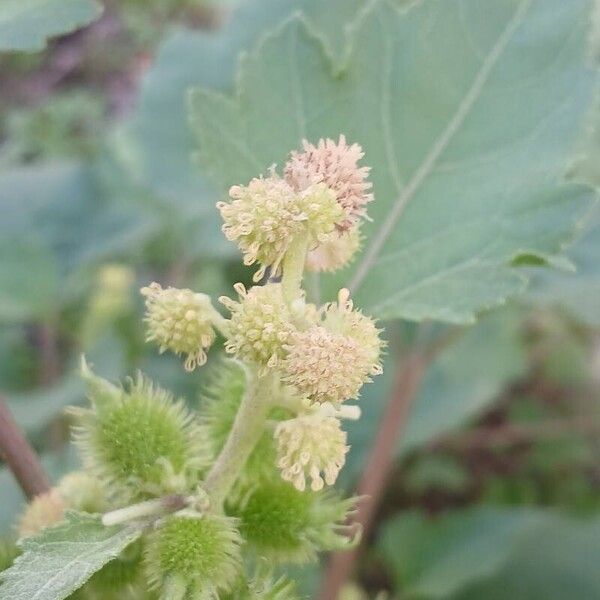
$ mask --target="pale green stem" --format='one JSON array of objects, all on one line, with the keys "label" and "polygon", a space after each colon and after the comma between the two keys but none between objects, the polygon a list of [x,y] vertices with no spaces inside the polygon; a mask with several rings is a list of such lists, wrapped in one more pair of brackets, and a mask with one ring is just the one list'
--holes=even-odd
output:
[{"label": "pale green stem", "polygon": [[282,266],[283,271],[282,280],[283,293],[286,301],[290,304],[301,296],[301,286],[309,244],[309,240],[308,236],[300,236],[293,240],[288,249],[284,258]]},{"label": "pale green stem", "polygon": [[143,518],[160,515],[178,510],[187,505],[188,500],[182,496],[175,495],[150,500],[122,508],[106,513],[102,517],[102,523],[107,527]]},{"label": "pale green stem", "polygon": [[228,437],[219,455],[213,465],[206,478],[203,486],[210,500],[210,509],[214,511],[220,511],[224,501],[243,468],[248,458],[265,429],[268,414],[271,407],[272,397],[272,383],[270,375],[262,377],[248,373],[246,390]]},{"label": "pale green stem", "polygon": [[219,332],[219,333],[225,337],[228,337],[229,333],[229,321],[226,319],[213,307],[211,320],[212,324]]}]

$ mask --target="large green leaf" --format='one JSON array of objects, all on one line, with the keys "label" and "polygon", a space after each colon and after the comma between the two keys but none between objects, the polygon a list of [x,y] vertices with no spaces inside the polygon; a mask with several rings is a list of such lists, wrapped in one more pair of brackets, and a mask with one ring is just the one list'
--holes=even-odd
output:
[{"label": "large green leaf", "polygon": [[23,553],[16,560],[12,567],[0,574],[0,600],[62,600],[79,588],[96,572],[117,556],[141,535],[141,528],[133,526],[122,527],[104,527],[99,516],[72,513],[68,513],[65,522],[45,530],[37,536],[24,539],[21,543]]},{"label": "large green leaf", "polygon": [[600,210],[596,209],[586,225],[584,232],[568,250],[567,255],[575,266],[576,271],[545,271],[537,270],[533,275],[531,290],[528,296],[531,301],[537,304],[563,309],[581,321],[595,327],[600,327]]},{"label": "large green leaf", "polygon": [[393,573],[397,587],[403,598],[471,600],[538,600],[586,600],[600,596],[600,577],[596,563],[600,555],[600,519],[582,520],[564,517],[548,511],[532,509],[508,509],[485,507],[477,508],[433,518],[412,512],[399,516],[386,527],[379,546],[381,554]]},{"label": "large green leaf", "polygon": [[594,195],[584,186],[563,182],[563,175],[582,116],[592,97],[595,75],[584,67],[585,35],[590,10],[588,0],[505,0],[483,4],[478,0],[425,2],[402,14],[384,1],[376,2],[353,27],[354,37],[351,57],[342,73],[337,75],[311,25],[296,17],[272,33],[241,62],[235,98],[200,88],[191,95],[191,118],[200,143],[199,160],[223,189],[265,172],[272,163],[282,164],[289,150],[298,146],[302,138],[336,137],[341,133],[363,145],[372,171],[376,199],[370,210],[374,222],[366,224],[366,250],[349,272],[327,282],[328,295],[342,284],[350,284],[359,305],[378,316],[469,322],[483,308],[498,304],[524,288],[524,274],[509,265],[512,259],[523,254],[547,257],[558,252]]},{"label": "large green leaf", "polygon": [[70,32],[77,28],[87,24],[99,16],[101,12],[101,5],[94,0],[3,0],[0,4],[0,51],[34,51],[43,49],[48,38]]}]

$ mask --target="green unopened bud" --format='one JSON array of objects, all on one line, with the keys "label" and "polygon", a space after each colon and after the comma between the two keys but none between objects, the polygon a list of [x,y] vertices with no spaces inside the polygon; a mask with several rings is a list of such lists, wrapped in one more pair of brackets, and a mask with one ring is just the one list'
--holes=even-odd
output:
[{"label": "green unopened bud", "polygon": [[[193,418],[181,401],[175,401],[169,393],[156,386],[140,375],[127,390],[103,384],[103,380],[87,371],[86,377],[92,408],[88,410],[76,409],[75,414],[79,419],[79,426],[76,431],[76,440],[82,450],[86,466],[111,491],[118,490],[129,499],[138,500],[156,495],[187,492],[197,483],[198,470],[204,466],[206,454]],[[112,390],[111,393],[97,393],[104,390]]]},{"label": "green unopened bud", "polygon": [[235,526],[235,519],[212,515],[201,515],[190,512],[176,514],[165,519],[149,537],[145,557],[147,575],[152,587],[160,592],[165,600],[181,600],[185,597],[196,598],[214,598],[219,592],[231,590],[241,569],[241,537]]},{"label": "green unopened bud", "polygon": [[257,364],[262,371],[277,367],[285,354],[284,347],[294,329],[291,312],[284,300],[281,285],[273,282],[263,286],[254,286],[248,291],[239,283],[234,286],[240,297],[240,301],[236,302],[226,297],[219,299],[232,313],[229,325],[229,337],[225,346],[226,351],[243,360]]},{"label": "green unopened bud", "polygon": [[230,508],[231,513],[240,519],[240,532],[259,557],[263,557],[270,561],[283,562],[304,562],[315,559],[317,551],[345,548],[353,541],[348,536],[351,530],[343,525],[354,506],[355,500],[342,500],[333,494],[325,493],[301,492],[285,482],[273,480],[253,487]]},{"label": "green unopened bud", "polygon": [[205,363],[207,359],[206,350],[211,346],[215,339],[215,332],[213,326],[216,314],[209,297],[205,294],[195,293],[188,289],[179,289],[170,287],[164,290],[158,283],[152,283],[149,287],[142,288],[141,292],[146,298],[146,305],[147,311],[145,319],[148,327],[147,341],[155,341],[158,345],[161,353],[168,350],[178,355],[187,355],[184,365],[186,370],[191,371]]}]

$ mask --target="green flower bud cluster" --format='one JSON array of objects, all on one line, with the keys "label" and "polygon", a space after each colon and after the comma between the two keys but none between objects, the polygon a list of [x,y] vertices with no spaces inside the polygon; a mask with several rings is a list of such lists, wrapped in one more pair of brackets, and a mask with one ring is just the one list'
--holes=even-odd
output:
[{"label": "green flower bud cluster", "polygon": [[[71,476],[29,506],[20,524],[24,535],[59,521],[67,508],[102,513],[107,527],[129,522],[142,530],[140,540],[108,564],[77,593],[83,598],[124,598],[254,600],[292,600],[297,597],[291,582],[276,578],[267,565],[315,560],[319,552],[350,548],[357,540],[356,528],[348,525],[357,499],[343,499],[325,487],[334,485],[350,447],[341,420],[359,418],[360,409],[346,402],[359,396],[361,387],[381,371],[380,359],[384,344],[374,320],[355,309],[346,289],[340,291],[337,301],[319,306],[308,301],[301,285],[305,269],[326,273],[346,265],[360,245],[359,223],[371,198],[367,167],[356,166],[363,153],[357,144],[347,145],[342,135],[338,142],[323,140],[291,154],[282,178],[273,171],[229,190],[230,201],[218,204],[227,238],[237,243],[246,264],[260,264],[254,281],[269,273],[271,279],[263,285],[234,285],[239,299],[219,298],[229,316],[220,315],[207,295],[152,283],[140,291],[145,298],[147,341],[183,357],[184,368],[189,372],[208,361],[208,351],[220,338],[229,357],[218,362],[196,412],[142,375],[118,387],[99,377],[83,361],[82,370],[91,407],[71,410],[76,420],[75,439],[81,451],[86,472]],[[110,579],[118,583],[118,592],[111,590]]]}]

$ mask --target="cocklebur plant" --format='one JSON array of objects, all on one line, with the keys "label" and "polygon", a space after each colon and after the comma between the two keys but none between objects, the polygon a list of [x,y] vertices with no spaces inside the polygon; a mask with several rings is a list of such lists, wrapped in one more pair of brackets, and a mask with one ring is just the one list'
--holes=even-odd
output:
[{"label": "cocklebur plant", "polygon": [[[292,583],[275,577],[274,566],[315,561],[319,552],[352,548],[361,533],[351,522],[357,498],[343,498],[333,489],[349,448],[342,421],[361,417],[358,405],[348,403],[358,397],[362,386],[381,371],[380,358],[384,344],[373,320],[355,308],[347,290],[341,289],[336,300],[319,306],[309,301],[302,287],[304,270],[333,271],[348,263],[360,246],[359,225],[370,199],[367,167],[357,165],[363,151],[340,136],[339,141],[323,140],[292,153],[281,177],[274,168],[246,184],[231,187],[229,201],[218,202],[226,237],[237,243],[246,264],[258,266],[252,287],[235,284],[236,299],[219,297],[224,316],[209,296],[186,289],[166,288],[155,282],[143,288],[147,341],[180,357],[188,373],[205,364],[209,350],[223,337],[225,354],[212,369],[212,376],[197,414],[141,374],[120,387],[100,378],[82,358],[81,374],[87,386],[90,408],[73,408],[74,434],[86,471],[68,476],[55,488],[32,501],[19,523],[22,536],[53,534],[74,511],[100,513],[103,531],[133,531],[130,545],[111,557],[77,593],[77,597],[163,598],[284,599],[297,597]],[[103,588],[112,577],[112,589]]]}]

